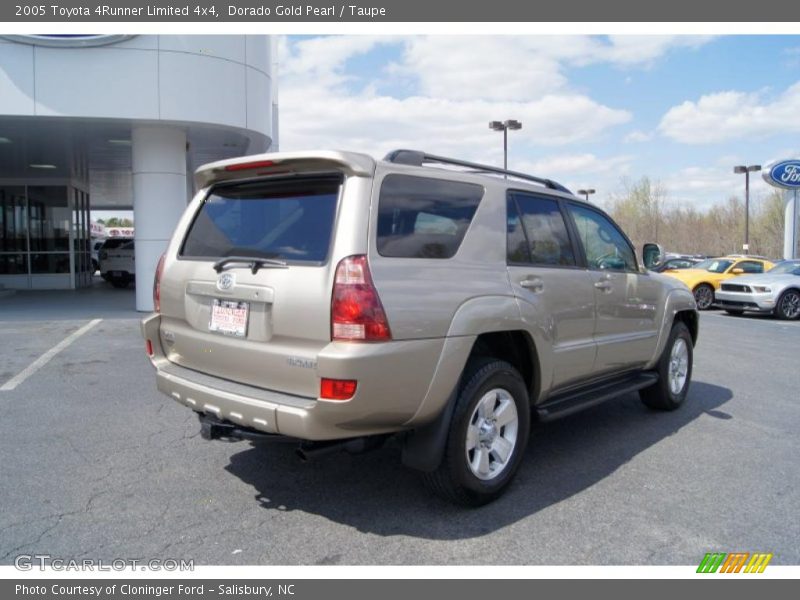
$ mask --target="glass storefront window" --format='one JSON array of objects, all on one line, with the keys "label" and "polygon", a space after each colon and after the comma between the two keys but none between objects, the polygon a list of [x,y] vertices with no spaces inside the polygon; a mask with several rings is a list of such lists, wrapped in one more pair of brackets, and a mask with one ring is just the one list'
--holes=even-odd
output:
[{"label": "glass storefront window", "polygon": [[20,253],[18,254],[0,254],[0,275],[28,275],[28,263],[27,254]]},{"label": "glass storefront window", "polygon": [[31,255],[31,274],[54,273],[70,273],[70,253],[55,253],[49,254],[35,253]]},{"label": "glass storefront window", "polygon": [[28,186],[28,207],[30,218],[30,248],[31,252],[40,251],[56,251],[60,250],[69,251],[69,241],[71,214],[68,201],[67,188],[62,186]]},{"label": "glass storefront window", "polygon": [[25,188],[21,186],[0,186],[0,252],[27,251],[27,228],[28,224],[25,193]]},{"label": "glass storefront window", "polygon": [[10,281],[12,286],[26,285],[36,288],[35,275],[57,274],[63,277],[48,279],[68,287],[82,287],[92,284],[92,271],[89,205],[89,195],[79,188],[63,185],[45,186],[0,186],[0,284]]}]

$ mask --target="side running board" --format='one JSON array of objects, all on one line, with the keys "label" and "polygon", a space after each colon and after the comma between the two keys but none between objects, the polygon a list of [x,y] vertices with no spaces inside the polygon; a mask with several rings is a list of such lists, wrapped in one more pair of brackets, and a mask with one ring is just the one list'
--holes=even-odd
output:
[{"label": "side running board", "polygon": [[554,396],[535,408],[540,421],[550,421],[573,414],[582,410],[619,396],[639,390],[654,384],[658,381],[658,374],[651,372],[644,372],[622,379],[618,379],[586,389],[568,392]]}]

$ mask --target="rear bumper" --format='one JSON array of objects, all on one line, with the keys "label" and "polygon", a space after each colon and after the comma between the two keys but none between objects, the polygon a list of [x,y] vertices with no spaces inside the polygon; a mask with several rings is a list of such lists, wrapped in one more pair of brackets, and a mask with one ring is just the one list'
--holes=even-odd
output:
[{"label": "rear bumper", "polygon": [[170,362],[161,347],[159,332],[160,315],[154,314],[141,321],[143,337],[152,343],[153,355],[149,357],[156,370],[157,388],[169,397],[199,413],[207,414],[243,427],[304,440],[332,440],[400,431],[414,424],[413,420],[426,396],[444,344],[444,340],[423,340],[391,342],[382,344],[349,344],[338,353],[336,344],[329,345],[319,356],[320,376],[350,378],[358,380],[357,394],[349,401],[337,402],[288,394],[234,382],[189,369]]}]

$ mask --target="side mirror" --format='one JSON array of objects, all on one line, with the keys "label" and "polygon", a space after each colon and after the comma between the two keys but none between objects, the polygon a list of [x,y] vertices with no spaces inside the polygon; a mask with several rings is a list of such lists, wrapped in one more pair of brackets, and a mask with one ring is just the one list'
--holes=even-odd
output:
[{"label": "side mirror", "polygon": [[735,267],[737,268],[733,268],[731,271],[732,274],[739,275],[744,273],[744,269],[743,269],[739,267]]},{"label": "side mirror", "polygon": [[660,245],[653,243],[646,243],[643,247],[642,253],[644,268],[651,269],[659,265],[662,261],[665,254],[663,249]]}]

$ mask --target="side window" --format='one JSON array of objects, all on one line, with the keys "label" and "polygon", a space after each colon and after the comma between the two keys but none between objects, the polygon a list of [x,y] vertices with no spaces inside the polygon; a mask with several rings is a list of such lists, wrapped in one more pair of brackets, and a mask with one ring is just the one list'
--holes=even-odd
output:
[{"label": "side window", "polygon": [[451,181],[395,174],[386,176],[382,183],[378,209],[377,248],[380,255],[387,257],[448,259],[455,255],[460,246],[484,193],[482,186]]},{"label": "side window", "polygon": [[507,245],[508,259],[510,263],[529,262],[534,264],[554,266],[575,266],[576,261],[565,223],[557,201],[519,192],[509,193],[507,201],[508,218],[507,225]]},{"label": "side window", "polygon": [[618,228],[606,217],[600,213],[582,206],[570,204],[569,208],[574,220],[586,254],[587,264],[590,269],[596,269],[620,271],[638,271],[634,251]]},{"label": "side window", "polygon": [[679,259],[671,261],[667,261],[667,267],[677,269],[688,268],[692,266],[692,264],[690,261]]},{"label": "side window", "polygon": [[741,268],[742,268],[745,273],[764,273],[764,268],[763,264],[758,262],[752,261],[742,261],[735,266]]}]

